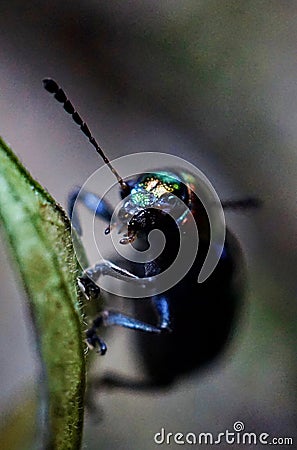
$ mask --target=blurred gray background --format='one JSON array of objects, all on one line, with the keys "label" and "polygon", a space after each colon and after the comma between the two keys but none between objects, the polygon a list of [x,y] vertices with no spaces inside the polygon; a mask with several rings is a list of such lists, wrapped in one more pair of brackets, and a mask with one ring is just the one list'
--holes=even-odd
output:
[{"label": "blurred gray background", "polygon": [[[151,394],[134,394],[115,391],[95,396],[104,412],[104,420],[97,424],[87,413],[84,437],[84,449],[154,449],[153,435],[163,427],[169,432],[220,432],[231,428],[236,420],[244,421],[247,431],[266,432],[274,436],[293,436],[296,432],[296,250],[297,108],[297,4],[289,1],[154,1],[30,1],[11,0],[0,4],[0,133],[34,176],[63,206],[71,188],[82,183],[102,162],[57,103],[42,88],[41,79],[47,76],[55,78],[66,90],[111,159],[125,154],[143,151],[160,151],[181,156],[193,163],[207,175],[222,199],[256,196],[265,202],[261,210],[243,214],[227,213],[227,224],[238,237],[245,254],[247,269],[247,289],[241,321],[236,324],[235,336],[226,353],[212,366],[193,377],[181,380],[171,392]],[[24,399],[36,382],[36,358],[26,309],[4,245],[1,249],[0,301],[0,410],[3,415]],[[133,353],[133,332],[117,329],[109,339],[109,352],[104,360],[97,361],[100,370],[119,367],[122,372],[137,374],[141,370]]]}]

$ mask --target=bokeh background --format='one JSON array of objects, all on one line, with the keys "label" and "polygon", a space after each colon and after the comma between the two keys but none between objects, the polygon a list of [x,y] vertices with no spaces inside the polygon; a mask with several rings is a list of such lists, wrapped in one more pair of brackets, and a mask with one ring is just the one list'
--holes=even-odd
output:
[{"label": "bokeh background", "polygon": [[[240,241],[246,260],[247,293],[243,300],[241,319],[235,326],[235,336],[227,351],[216,363],[194,376],[180,380],[172,391],[141,394],[115,391],[93,394],[104,414],[100,423],[87,412],[84,439],[84,449],[154,449],[153,435],[163,427],[169,432],[220,432],[231,428],[236,420],[244,421],[247,431],[266,432],[273,436],[296,437],[296,260],[297,238],[296,215],[297,141],[297,6],[295,2],[270,0],[230,1],[211,0],[163,1],[54,1],[48,2],[11,0],[0,4],[0,132],[33,175],[63,206],[72,187],[83,183],[101,162],[67,116],[42,88],[41,79],[47,76],[54,77],[65,89],[111,158],[141,151],[160,151],[183,156],[207,174],[222,200],[254,195],[264,201],[261,210],[243,214],[227,213],[227,223]],[[33,414],[27,402],[36,397],[37,367],[32,332],[23,297],[3,242],[1,247],[0,296],[0,402],[1,424],[9,413],[19,407],[21,416]],[[123,373],[140,374],[140,368],[133,350],[133,332],[117,329],[109,339],[109,354],[92,371],[120,368]],[[5,439],[0,446],[4,449],[13,447]],[[22,449],[22,435],[15,433],[20,442]]]}]

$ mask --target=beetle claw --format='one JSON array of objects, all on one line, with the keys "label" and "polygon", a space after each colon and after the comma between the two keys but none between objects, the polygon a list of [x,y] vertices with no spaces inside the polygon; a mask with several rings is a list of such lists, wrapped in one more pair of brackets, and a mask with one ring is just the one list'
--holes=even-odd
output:
[{"label": "beetle claw", "polygon": [[103,355],[107,352],[107,347],[105,343],[96,333],[95,329],[92,327],[86,331],[86,343],[89,349],[92,350],[97,349],[97,353]]},{"label": "beetle claw", "polygon": [[92,281],[89,277],[85,276],[81,276],[77,278],[77,280],[79,287],[87,299],[88,300],[97,299],[100,295],[100,288],[96,285],[94,281]]}]

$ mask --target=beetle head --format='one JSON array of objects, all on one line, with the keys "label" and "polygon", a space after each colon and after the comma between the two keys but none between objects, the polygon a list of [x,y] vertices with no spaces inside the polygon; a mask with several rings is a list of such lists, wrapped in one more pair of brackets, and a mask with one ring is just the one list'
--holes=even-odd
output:
[{"label": "beetle head", "polygon": [[155,208],[147,208],[139,211],[129,220],[128,225],[128,230],[127,234],[120,242],[123,244],[132,243],[137,240],[138,247],[142,248],[146,248],[148,244],[148,237],[149,233],[153,230],[158,229],[164,232],[164,234],[168,234],[172,230],[176,228],[176,224],[174,220],[170,215],[159,209]]}]

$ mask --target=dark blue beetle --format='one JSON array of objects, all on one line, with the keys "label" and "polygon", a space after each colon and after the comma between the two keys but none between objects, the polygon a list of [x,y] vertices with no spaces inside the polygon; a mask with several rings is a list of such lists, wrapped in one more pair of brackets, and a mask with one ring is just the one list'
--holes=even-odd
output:
[{"label": "dark blue beetle", "polygon": [[[141,249],[147,248],[147,235],[154,229],[159,229],[164,233],[166,240],[163,252],[154,260],[147,263],[132,263],[125,269],[108,262],[99,263],[84,272],[77,282],[88,299],[97,299],[101,290],[93,280],[105,273],[118,278],[152,277],[169,268],[178,253],[180,238],[178,225],[166,211],[154,208],[154,202],[172,193],[183,201],[193,214],[199,230],[199,250],[193,265],[183,279],[172,288],[157,296],[135,300],[135,311],[137,319],[115,311],[103,311],[93,322],[92,327],[87,330],[86,339],[90,348],[98,348],[102,356],[106,351],[106,345],[96,332],[103,326],[116,325],[142,331],[138,336],[139,349],[148,375],[146,382],[131,381],[117,376],[104,378],[103,383],[127,387],[142,388],[169,386],[178,375],[189,372],[200,367],[211,360],[220,353],[229,337],[243,290],[243,262],[240,248],[234,236],[227,230],[224,249],[218,264],[213,272],[204,283],[197,284],[197,276],[200,271],[208,250],[210,241],[210,229],[206,212],[202,204],[191,188],[193,182],[191,174],[163,172],[146,173],[136,179],[124,181],[112,166],[92,135],[89,129],[57,83],[51,79],[44,79],[44,87],[62,104],[112,171],[120,184],[120,194],[123,199],[131,195],[133,199],[133,206],[129,200],[121,211],[121,220],[126,223],[128,231],[120,242],[131,243]],[[109,224],[112,216],[112,209],[105,201],[88,192],[80,192],[79,188],[69,196],[69,210],[73,225],[80,232],[78,217],[72,215],[75,201],[79,198],[89,210]],[[256,199],[246,199],[239,201],[231,201],[223,203],[223,208],[246,208],[259,206]],[[187,235],[185,223],[183,234]]]}]

